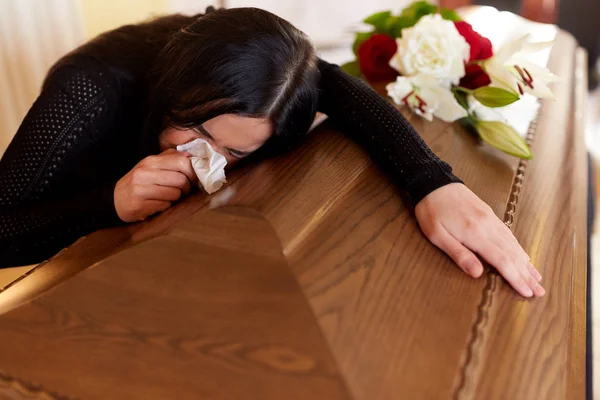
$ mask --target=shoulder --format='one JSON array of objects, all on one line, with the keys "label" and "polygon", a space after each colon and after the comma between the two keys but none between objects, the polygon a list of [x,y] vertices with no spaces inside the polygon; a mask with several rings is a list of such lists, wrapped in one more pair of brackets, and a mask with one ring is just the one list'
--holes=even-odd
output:
[{"label": "shoulder", "polygon": [[76,55],[63,58],[60,62],[56,64],[51,68],[46,77],[42,86],[42,93],[55,93],[60,96],[65,96],[72,100],[75,104],[82,105],[93,103],[103,103],[114,104],[119,102],[124,83],[122,78],[119,73],[109,66],[93,58],[89,57]]},{"label": "shoulder", "polygon": [[68,54],[55,63],[49,70],[43,82],[42,89],[54,85],[75,80],[82,80],[95,83],[101,86],[112,86],[119,83],[119,72],[105,63],[90,56],[77,54]]},{"label": "shoulder", "polygon": [[332,64],[326,61],[319,57],[317,59],[317,65],[318,69],[322,72],[326,71],[337,66],[338,65]]}]

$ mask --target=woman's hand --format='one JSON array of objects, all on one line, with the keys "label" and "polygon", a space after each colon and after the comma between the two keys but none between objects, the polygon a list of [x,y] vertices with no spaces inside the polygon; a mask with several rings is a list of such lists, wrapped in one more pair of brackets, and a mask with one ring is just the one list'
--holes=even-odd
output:
[{"label": "woman's hand", "polygon": [[114,193],[114,202],[117,213],[120,219],[126,222],[133,222],[142,220],[155,213],[163,211],[171,206],[172,202],[179,200],[181,196],[189,194],[192,184],[198,181],[189,159],[191,154],[184,152],[180,152],[170,149],[157,155],[147,157],[142,160],[130,171],[117,182]]},{"label": "woman's hand", "polygon": [[543,296],[545,291],[539,283],[541,276],[531,263],[529,257],[522,248],[510,230],[493,212],[490,207],[465,186],[459,183],[454,183],[442,187],[432,192],[419,202],[415,208],[416,216],[422,230],[432,243],[448,254],[463,271],[475,278],[479,277],[483,272],[483,265],[474,253],[476,253],[498,270],[517,292],[526,297]]}]

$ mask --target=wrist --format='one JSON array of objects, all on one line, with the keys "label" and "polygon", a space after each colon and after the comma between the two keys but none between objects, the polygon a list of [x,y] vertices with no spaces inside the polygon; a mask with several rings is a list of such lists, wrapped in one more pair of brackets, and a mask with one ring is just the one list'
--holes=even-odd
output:
[{"label": "wrist", "polygon": [[444,186],[454,183],[465,184],[462,180],[454,175],[449,171],[447,171],[438,166],[431,171],[424,170],[419,178],[413,180],[407,188],[408,193],[412,202],[415,207],[427,196],[434,191]]}]

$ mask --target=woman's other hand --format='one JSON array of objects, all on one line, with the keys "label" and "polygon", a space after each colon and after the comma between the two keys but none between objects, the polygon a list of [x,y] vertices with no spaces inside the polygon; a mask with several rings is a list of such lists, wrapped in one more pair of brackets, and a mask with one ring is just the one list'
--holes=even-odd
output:
[{"label": "woman's other hand", "polygon": [[417,219],[422,230],[429,240],[451,257],[463,271],[475,278],[479,277],[483,272],[483,265],[474,253],[477,254],[498,270],[517,292],[526,297],[543,296],[545,291],[539,283],[542,279],[540,274],[530,262],[530,258],[520,245],[510,230],[493,212],[490,207],[465,186],[459,183],[454,183],[442,187],[432,192],[417,204],[415,210]]},{"label": "woman's other hand", "polygon": [[117,213],[120,219],[126,222],[132,222],[143,220],[149,216],[165,210],[184,195],[190,194],[191,185],[198,182],[197,177],[193,169],[189,158],[191,154],[184,152],[180,152],[170,149],[156,155],[147,157],[142,160],[117,182],[114,193],[114,202]]}]

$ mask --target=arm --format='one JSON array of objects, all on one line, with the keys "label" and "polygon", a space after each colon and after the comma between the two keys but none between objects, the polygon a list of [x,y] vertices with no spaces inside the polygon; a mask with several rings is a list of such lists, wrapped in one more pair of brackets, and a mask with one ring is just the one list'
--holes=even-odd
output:
[{"label": "arm", "polygon": [[415,205],[432,191],[450,183],[463,182],[453,174],[449,165],[435,156],[416,131],[405,118],[392,104],[377,93],[361,80],[345,74],[338,66],[319,60],[319,68],[321,72],[319,111],[328,115],[343,132],[365,148],[371,156],[401,189],[406,190]]},{"label": "arm", "polygon": [[81,236],[98,229],[121,223],[114,208],[113,193],[116,181],[107,174],[101,174],[102,165],[95,165],[89,159],[97,160],[95,152],[100,148],[108,148],[115,142],[112,134],[119,107],[119,84],[97,65],[90,63],[89,67],[65,67],[55,71],[45,84],[42,92],[28,113],[0,162],[0,267],[37,263],[49,257]]},{"label": "arm", "polygon": [[348,76],[339,67],[319,60],[321,79],[320,111],[325,113],[349,136],[362,145],[376,162],[388,173],[398,186],[408,192],[415,206],[415,215],[423,232],[430,241],[450,256],[464,272],[476,278],[483,274],[483,266],[476,253],[497,269],[518,292],[527,297],[544,295],[545,291],[539,283],[541,277],[512,233],[485,203],[466,187],[460,180],[452,174],[450,166],[434,155],[415,130],[395,107],[358,78]]},{"label": "arm", "polygon": [[3,207],[0,211],[0,268],[38,263],[47,259],[82,236],[93,231],[122,223],[114,211],[113,198],[114,184],[109,183],[91,190],[54,201],[15,207]]}]

